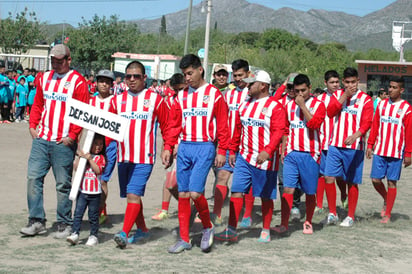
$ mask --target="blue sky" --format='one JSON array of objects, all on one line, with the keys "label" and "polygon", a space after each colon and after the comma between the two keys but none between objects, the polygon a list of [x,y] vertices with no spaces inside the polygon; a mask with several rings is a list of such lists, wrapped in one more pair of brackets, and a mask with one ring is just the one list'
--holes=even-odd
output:
[{"label": "blue sky", "polygon": [[[189,0],[71,0],[0,0],[0,11],[2,19],[8,16],[8,12],[15,13],[21,11],[26,7],[31,11],[35,11],[39,20],[43,22],[54,23],[67,23],[76,27],[83,17],[89,20],[95,13],[99,16],[109,16],[115,14],[119,16],[120,20],[145,19],[154,19],[166,14],[178,11],[187,8],[189,4]],[[333,11],[340,11],[361,16],[365,15],[385,7],[396,1],[392,0],[318,0],[314,1],[300,0],[247,0],[251,2],[277,9],[284,7],[289,7],[305,11],[312,9],[323,9]],[[194,5],[199,4],[202,0],[193,0]]]}]

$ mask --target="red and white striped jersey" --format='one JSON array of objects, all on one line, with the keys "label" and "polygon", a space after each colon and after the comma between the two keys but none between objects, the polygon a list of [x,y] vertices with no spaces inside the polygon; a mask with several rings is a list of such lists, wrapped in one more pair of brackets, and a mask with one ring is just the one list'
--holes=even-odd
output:
[{"label": "red and white striped jersey", "polygon": [[181,135],[181,141],[198,142],[214,142],[218,139],[218,154],[225,155],[228,148],[230,137],[228,126],[228,107],[220,91],[214,86],[210,84],[206,84],[193,91],[191,87],[179,92],[176,98],[171,111],[170,128],[167,133],[167,140],[165,145],[165,149],[169,149],[177,144],[178,136]]},{"label": "red and white striped jersey", "polygon": [[406,135],[412,133],[412,108],[410,104],[403,99],[397,102],[393,102],[389,99],[386,99],[379,102],[375,114],[368,142],[368,148],[374,148],[374,154],[381,156],[402,159],[403,153],[405,150],[405,157],[411,157],[412,147],[412,139]]},{"label": "red and white striped jersey", "polygon": [[248,93],[248,88],[246,87],[242,90],[237,90],[237,88],[235,88],[227,92],[224,96],[224,97],[229,109],[229,122],[230,136],[232,139],[234,130],[235,125],[236,113],[239,108],[240,104],[247,100],[249,98]]},{"label": "red and white striped jersey", "polygon": [[[325,119],[321,126],[320,131],[321,150],[328,150],[328,149],[330,138],[333,132],[334,119],[333,117],[331,118],[325,115]],[[318,96],[317,99],[323,102],[326,108],[327,108],[330,102],[330,100],[334,93],[330,93],[328,89],[326,92]]]},{"label": "red and white striped jersey", "polygon": [[100,170],[100,174],[98,175],[94,172],[90,165],[91,164],[87,164],[86,168],[80,188],[80,192],[87,194],[98,194],[102,192],[101,187],[101,175],[104,169],[106,164],[105,159],[103,155],[93,155],[93,161],[96,163]]},{"label": "red and white striped jersey", "polygon": [[[251,165],[263,170],[277,170],[276,162],[273,159],[279,160],[276,151],[280,143],[285,130],[285,112],[283,106],[271,96],[256,100],[250,99],[240,104],[239,109],[236,113],[235,128],[234,134],[230,146],[231,154],[237,151]],[[261,151],[266,151],[270,156],[270,161],[265,161],[262,165],[257,164],[257,157]]]},{"label": "red and white striped jersey", "polygon": [[[335,117],[335,120],[333,128],[333,133],[331,137],[329,145],[337,147],[354,149],[359,150],[364,150],[364,136],[371,126],[373,115],[373,104],[369,95],[360,90],[359,90],[342,105],[338,101],[344,92],[344,90],[340,89],[335,92],[331,98],[327,111],[329,117]],[[344,143],[346,139],[356,133],[358,131],[362,132],[362,136],[354,141],[352,145],[347,145]]]},{"label": "red and white striped jersey", "polygon": [[287,120],[287,126],[289,131],[286,148],[286,155],[292,151],[309,152],[315,161],[319,160],[321,150],[320,135],[320,127],[324,120],[326,113],[326,109],[323,102],[311,96],[310,98],[306,100],[305,104],[312,116],[312,118],[308,121],[307,121],[301,108],[296,104],[294,100],[289,102],[286,106]]},{"label": "red and white striped jersey", "polygon": [[103,110],[108,111],[110,107],[110,105],[113,95],[111,95],[105,98],[101,99],[100,99],[98,95],[93,97],[90,100],[90,105],[97,107]]},{"label": "red and white striped jersey", "polygon": [[122,94],[124,92],[128,90],[128,87],[126,83],[124,82],[122,82],[118,84],[115,83],[113,86],[113,94],[116,95]]},{"label": "red and white striped jersey", "polygon": [[82,128],[73,124],[64,119],[66,112],[66,101],[72,98],[76,99],[85,103],[89,103],[89,97],[88,88],[84,78],[81,74],[71,69],[67,74],[59,75],[53,70],[43,74],[39,80],[39,84],[37,88],[33,106],[30,116],[30,128],[35,128],[38,126],[38,136],[44,140],[60,142],[63,138],[68,137],[76,140]]},{"label": "red and white striped jersey", "polygon": [[164,135],[167,124],[168,114],[168,108],[162,97],[157,93],[146,89],[136,94],[134,94],[129,91],[113,97],[110,108],[110,112],[117,114],[129,120],[129,124],[126,130],[127,133],[122,142],[118,142],[118,162],[124,162],[140,164],[154,164],[156,156],[156,141],[157,121]]}]

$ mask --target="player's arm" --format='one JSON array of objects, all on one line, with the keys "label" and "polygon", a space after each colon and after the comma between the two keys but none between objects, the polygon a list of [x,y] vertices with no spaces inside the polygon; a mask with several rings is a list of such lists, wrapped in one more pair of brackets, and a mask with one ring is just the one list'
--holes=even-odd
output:
[{"label": "player's arm", "polygon": [[412,153],[412,141],[410,137],[412,133],[412,110],[410,107],[408,112],[405,116],[404,120],[405,134],[404,133],[405,143],[404,162],[404,166],[406,167],[411,165],[412,163],[411,157]]},{"label": "player's arm", "polygon": [[340,113],[343,105],[344,104],[340,102],[341,96],[339,100],[336,97],[337,93],[336,91],[333,95],[332,97],[331,95],[330,101],[327,108],[327,115],[329,118],[333,118],[334,117]]},{"label": "player's arm", "polygon": [[[77,83],[75,88],[73,94],[72,98],[88,104],[89,104],[90,97],[89,99],[89,93],[87,88],[87,84],[85,83],[84,78]],[[62,140],[63,144],[68,145],[72,145],[79,135],[82,129],[83,128],[72,123],[69,128],[69,131],[68,136],[63,138]]]},{"label": "player's arm", "polygon": [[235,166],[236,158],[236,154],[239,150],[240,143],[241,139],[242,126],[240,118],[240,114],[239,110],[238,110],[234,112],[235,117],[235,121],[234,130],[230,143],[229,148],[229,162],[230,166],[234,167]]},{"label": "player's arm", "polygon": [[229,147],[230,139],[230,135],[228,123],[228,107],[222,95],[220,95],[215,102],[214,110],[216,119],[217,129],[218,148],[217,153],[215,160],[215,166],[219,168],[225,164],[226,160],[226,152]]},{"label": "player's arm", "polygon": [[173,160],[172,155],[174,147],[178,142],[178,138],[181,132],[182,128],[182,110],[179,102],[177,97],[174,103],[169,111],[169,120],[163,134],[164,144],[164,149],[161,156],[163,164],[166,168],[170,166]]},{"label": "player's arm", "polygon": [[285,82],[276,90],[274,95],[272,97],[276,100],[280,100],[284,95],[285,97],[284,93],[286,89],[287,81],[286,79]]},{"label": "player's arm", "polygon": [[42,84],[39,84],[36,89],[36,92],[34,100],[30,114],[29,125],[29,130],[31,135],[33,139],[38,138],[37,127],[40,121],[44,106],[44,98],[43,93]]},{"label": "player's arm", "polygon": [[377,110],[374,115],[371,129],[368,140],[367,141],[367,147],[366,156],[369,160],[370,159],[372,158],[373,150],[379,131],[380,125],[380,112],[378,107]]},{"label": "player's arm", "polygon": [[357,131],[352,135],[346,138],[347,139],[343,142],[347,145],[352,145],[358,137],[359,138],[367,133],[366,132],[370,129],[372,123],[373,113],[373,104],[371,100],[372,99],[368,99],[365,104],[363,108],[361,116],[360,127],[358,131]]},{"label": "player's arm", "polygon": [[284,122],[285,126],[284,133],[282,137],[281,157],[282,164],[284,159],[284,158],[286,155],[287,142],[288,136],[290,132],[290,124],[288,118],[288,114],[285,107],[284,113],[285,111],[285,117]]}]

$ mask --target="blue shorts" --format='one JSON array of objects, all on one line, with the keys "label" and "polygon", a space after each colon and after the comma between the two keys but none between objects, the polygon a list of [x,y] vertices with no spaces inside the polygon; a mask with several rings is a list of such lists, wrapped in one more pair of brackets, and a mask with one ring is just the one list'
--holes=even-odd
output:
[{"label": "blue shorts", "polygon": [[153,168],[153,164],[146,164],[124,163],[118,163],[118,172],[120,192],[120,197],[124,198],[127,197],[127,194],[134,194],[140,196],[144,196],[146,184],[151,174]]},{"label": "blue shorts", "polygon": [[277,195],[277,171],[263,170],[255,167],[251,165],[239,154],[236,159],[236,164],[234,169],[231,192],[234,193],[248,193],[251,186],[253,187],[253,196],[258,197],[270,199],[276,199]]},{"label": "blue shorts", "polygon": [[364,151],[344,148],[338,148],[334,146],[329,146],[328,154],[327,159],[325,171],[325,176],[337,177],[341,177],[346,182],[357,184],[361,184],[362,180],[364,157]]},{"label": "blue shorts", "polygon": [[111,177],[116,163],[117,157],[117,142],[115,141],[111,141],[109,145],[106,148],[106,157],[107,163],[106,161],[106,166],[101,176],[101,180],[107,182],[109,181]]},{"label": "blue shorts", "polygon": [[370,177],[374,179],[383,179],[386,175],[387,179],[387,180],[394,181],[398,181],[400,178],[403,160],[401,159],[390,157],[385,157],[377,155],[374,155],[373,158],[372,164],[371,173]]},{"label": "blue shorts", "polygon": [[316,194],[318,180],[319,174],[319,165],[308,152],[303,152],[293,151],[288,153],[284,159],[283,176],[283,183],[284,187],[293,188],[299,188],[306,194],[312,195]]},{"label": "blue shorts", "polygon": [[194,192],[203,193],[205,189],[206,180],[210,170],[214,162],[216,153],[216,149],[214,144],[210,142],[189,142],[183,141],[179,144],[177,158],[176,174],[179,192]]},{"label": "blue shorts", "polygon": [[328,150],[322,150],[321,154],[320,167],[319,172],[322,176],[325,172],[327,159]]},{"label": "blue shorts", "polygon": [[[226,156],[226,160],[225,164],[221,168],[217,168],[218,172],[220,170],[225,170],[231,173],[235,172],[234,171],[234,168],[231,167],[229,163],[229,153],[230,155],[229,151],[227,151]],[[236,158],[238,154],[239,153],[236,153]]]}]

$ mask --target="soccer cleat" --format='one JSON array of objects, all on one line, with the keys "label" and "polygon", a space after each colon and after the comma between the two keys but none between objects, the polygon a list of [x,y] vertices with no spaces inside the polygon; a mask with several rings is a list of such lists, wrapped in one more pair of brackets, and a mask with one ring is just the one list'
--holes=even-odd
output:
[{"label": "soccer cleat", "polygon": [[148,239],[150,236],[149,232],[144,232],[140,229],[137,229],[135,233],[135,234],[128,238],[128,243],[131,244],[135,244],[139,242],[141,242]]},{"label": "soccer cleat", "polygon": [[305,221],[303,225],[303,234],[313,234],[313,229],[312,225],[309,221]]},{"label": "soccer cleat", "polygon": [[354,221],[351,217],[347,216],[341,223],[340,226],[343,227],[352,227],[354,225]]},{"label": "soccer cleat", "polygon": [[75,245],[78,244],[79,240],[79,234],[75,233],[72,233],[71,235],[66,238],[66,241],[70,243],[71,245]]},{"label": "soccer cleat", "polygon": [[251,217],[243,217],[242,220],[239,225],[240,228],[250,228],[252,224],[252,220]]},{"label": "soccer cleat", "polygon": [[152,216],[152,220],[161,221],[168,218],[168,212],[165,210],[160,210],[159,212]]},{"label": "soccer cleat", "polygon": [[98,238],[96,236],[92,235],[90,235],[85,245],[88,246],[96,246],[98,243]]},{"label": "soccer cleat", "polygon": [[63,223],[59,223],[57,226],[57,230],[55,234],[54,233],[54,238],[59,239],[64,239],[71,235],[72,233],[72,229],[70,225]]},{"label": "soccer cleat", "polygon": [[380,222],[381,223],[385,224],[390,223],[390,216],[383,216]]},{"label": "soccer cleat", "polygon": [[124,249],[127,245],[128,240],[127,238],[127,234],[123,231],[120,232],[114,235],[114,240],[119,248]]},{"label": "soccer cleat", "polygon": [[381,215],[380,213],[381,217],[384,217],[386,212],[386,204],[384,204],[382,210],[381,211]]},{"label": "soccer cleat", "polygon": [[200,246],[202,251],[204,252],[208,252],[210,251],[213,244],[214,236],[214,227],[213,224],[211,228],[209,228],[203,229],[202,234],[203,234],[202,237]]},{"label": "soccer cleat", "polygon": [[326,224],[324,225],[336,225],[338,223],[339,219],[338,215],[336,213],[336,215],[332,213],[329,213],[324,223]]},{"label": "soccer cleat", "polygon": [[279,234],[282,234],[287,232],[288,230],[288,228],[282,225],[278,225],[280,226],[271,227],[270,229]]},{"label": "soccer cleat", "polygon": [[300,220],[301,216],[299,208],[295,207],[292,207],[291,212],[291,219],[294,220]]},{"label": "soccer cleat", "polygon": [[318,214],[322,214],[324,212],[324,208],[320,208],[316,206],[314,213]]},{"label": "soccer cleat", "polygon": [[265,229],[261,231],[260,238],[259,236],[258,242],[263,243],[269,243],[271,241],[270,232],[269,230],[265,230]]},{"label": "soccer cleat", "polygon": [[47,231],[47,230],[44,223],[37,221],[33,220],[29,220],[28,225],[20,230],[20,233],[26,236],[33,236],[46,233]]},{"label": "soccer cleat", "polygon": [[189,243],[181,239],[177,242],[177,243],[172,246],[168,248],[168,252],[173,254],[177,254],[182,252],[186,250],[190,250],[192,247],[191,243]]},{"label": "soccer cleat", "polygon": [[210,214],[210,215],[212,223],[216,226],[221,226],[222,224],[223,223],[221,215],[220,217],[217,215],[213,213]]},{"label": "soccer cleat", "polygon": [[238,241],[238,235],[235,230],[234,230],[230,228],[226,228],[223,232],[215,234],[214,236],[216,240],[223,241],[234,242]]},{"label": "soccer cleat", "polygon": [[3,123],[6,124],[11,124],[11,122],[7,120],[4,120]]}]

